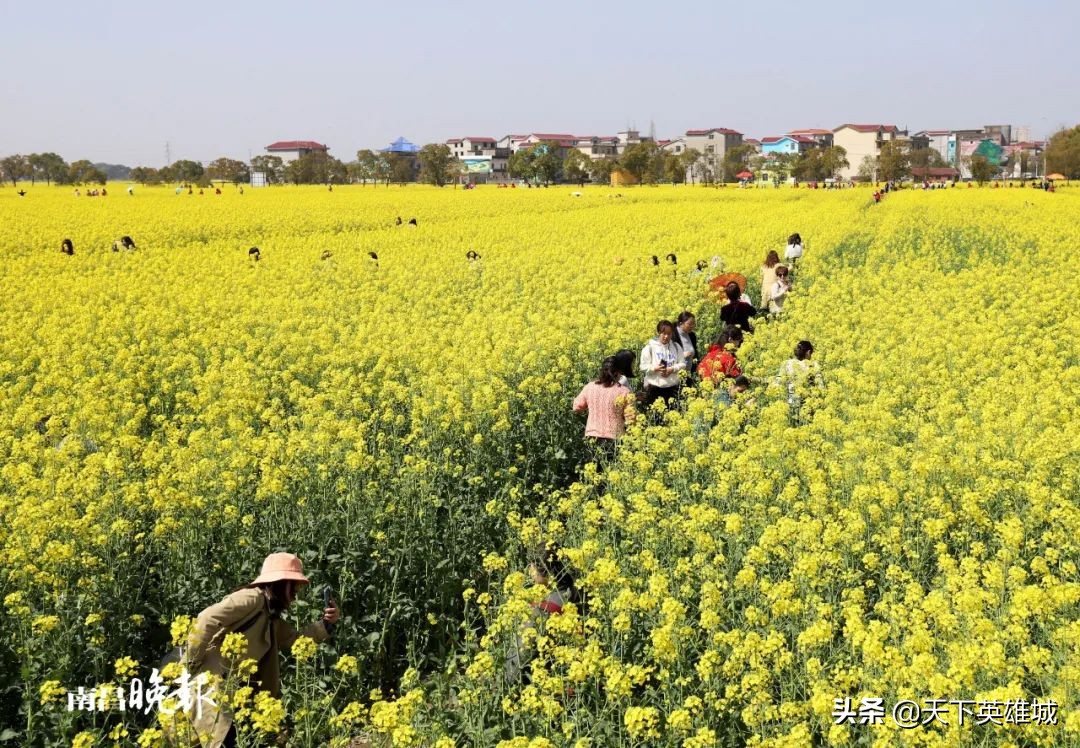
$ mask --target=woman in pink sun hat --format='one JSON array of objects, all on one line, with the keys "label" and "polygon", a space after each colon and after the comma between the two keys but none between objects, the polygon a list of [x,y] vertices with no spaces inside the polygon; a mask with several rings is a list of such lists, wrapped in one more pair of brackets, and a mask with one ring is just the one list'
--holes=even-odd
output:
[{"label": "woman in pink sun hat", "polygon": [[[280,699],[279,650],[288,651],[300,634],[280,617],[293,601],[298,587],[309,583],[299,558],[291,553],[272,553],[264,560],[260,574],[250,583],[232,592],[219,602],[202,611],[191,629],[183,662],[192,677],[205,671],[223,678],[228,676],[229,664],[218,649],[228,633],[241,633],[246,639],[247,652],[240,659],[254,659],[258,665],[249,685]],[[202,702],[201,711],[193,710],[190,721],[201,747],[212,748],[236,745],[236,734],[231,710],[216,698],[217,706]],[[320,642],[330,639],[329,629],[341,618],[335,602],[331,600],[320,620],[307,626],[301,634]]]}]

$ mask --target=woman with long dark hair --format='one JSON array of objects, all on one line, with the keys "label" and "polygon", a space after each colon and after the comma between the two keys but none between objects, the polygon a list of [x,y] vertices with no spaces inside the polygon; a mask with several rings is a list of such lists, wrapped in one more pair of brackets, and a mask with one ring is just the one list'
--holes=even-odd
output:
[{"label": "woman with long dark hair", "polygon": [[762,277],[760,301],[758,308],[761,309],[768,308],[768,304],[772,288],[776,279],[775,274],[776,268],[780,262],[779,255],[774,249],[768,252],[762,267]]},{"label": "woman with long dark hair", "polygon": [[736,325],[746,332],[753,332],[753,327],[750,321],[758,311],[750,304],[741,299],[742,292],[737,282],[729,282],[725,288],[725,293],[728,303],[721,308],[720,317],[725,324]]},{"label": "woman with long dark hair", "polygon": [[620,375],[616,368],[614,357],[607,357],[602,362],[598,378],[585,385],[573,402],[574,412],[588,411],[588,416],[585,429],[585,437],[594,461],[606,461],[614,457],[617,440],[623,436],[627,424],[633,422],[636,415],[632,405],[633,396],[630,390],[619,383]]},{"label": "woman with long dark hair", "polygon": [[722,331],[708,353],[699,366],[699,372],[703,379],[708,378],[718,385],[724,378],[736,378],[743,374],[737,360],[737,351],[743,342],[743,334],[741,329],[733,325],[728,325]]}]

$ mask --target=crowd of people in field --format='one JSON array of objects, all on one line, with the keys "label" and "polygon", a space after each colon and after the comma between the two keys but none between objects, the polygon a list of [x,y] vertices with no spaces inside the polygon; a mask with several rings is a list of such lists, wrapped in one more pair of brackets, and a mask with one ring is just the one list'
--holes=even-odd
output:
[{"label": "crowd of people in field", "polygon": [[[586,384],[572,402],[573,411],[586,412],[585,436],[589,457],[603,463],[613,458],[628,426],[644,414],[657,420],[656,401],[662,401],[667,409],[679,408],[692,393],[699,396],[708,389],[721,406],[753,404],[753,388],[769,380],[746,372],[747,365],[739,359],[739,350],[746,336],[754,333],[754,325],[784,313],[784,305],[792,289],[792,271],[804,253],[802,237],[798,233],[789,236],[782,265],[778,251],[768,251],[761,268],[761,285],[757,307],[736,279],[723,285],[719,329],[705,352],[698,340],[696,314],[685,309],[672,319],[661,319],[655,327],[655,335],[637,353],[626,348],[602,359],[597,377]],[[797,341],[792,354],[772,379],[785,387],[795,424],[805,417],[801,407],[807,388],[824,388],[820,369],[812,359],[814,348],[810,341]],[[705,261],[697,263],[695,273],[705,271]],[[670,253],[666,260],[674,266],[678,259]],[[713,388],[697,387],[703,381],[711,381]],[[661,264],[654,255],[653,265]]]}]

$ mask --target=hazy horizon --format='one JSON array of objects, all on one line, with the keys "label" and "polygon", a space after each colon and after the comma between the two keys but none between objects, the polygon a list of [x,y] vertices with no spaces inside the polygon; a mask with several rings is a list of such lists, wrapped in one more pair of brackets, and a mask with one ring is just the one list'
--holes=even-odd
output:
[{"label": "hazy horizon", "polygon": [[18,32],[0,50],[5,75],[0,90],[0,154],[55,151],[67,160],[163,166],[167,141],[171,159],[249,158],[276,140],[315,140],[329,145],[331,154],[347,161],[361,148],[382,148],[401,135],[419,144],[455,137],[537,132],[609,135],[630,125],[647,133],[654,122],[658,137],[676,137],[689,128],[730,127],[757,138],[800,128],[879,122],[916,130],[1006,124],[1030,127],[1033,139],[1080,122],[1080,51],[1068,38],[1080,21],[1080,5],[1038,1],[1025,6],[993,0],[968,13],[921,0],[896,8],[846,1],[823,7],[783,1],[763,9],[695,2],[662,7],[631,0],[612,9],[510,7],[486,0],[456,7],[424,2],[398,6],[369,4],[299,12],[281,2],[212,4],[199,0],[170,7],[108,1],[70,6],[0,1],[6,26]]}]

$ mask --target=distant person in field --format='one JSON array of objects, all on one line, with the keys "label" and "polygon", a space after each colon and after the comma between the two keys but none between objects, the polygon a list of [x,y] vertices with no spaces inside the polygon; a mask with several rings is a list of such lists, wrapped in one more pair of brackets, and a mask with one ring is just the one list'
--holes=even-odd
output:
[{"label": "distant person in field", "polygon": [[728,303],[721,308],[720,317],[724,323],[738,326],[746,332],[753,332],[753,327],[750,321],[758,311],[749,303],[741,299],[742,293],[738,284],[733,281],[727,284],[725,288],[725,293]]},{"label": "distant person in field", "polygon": [[396,225],[400,227],[403,223],[401,216],[397,216],[396,221]]},{"label": "distant person in field", "polygon": [[737,360],[737,352],[744,339],[742,330],[734,325],[728,325],[723,329],[698,367],[698,372],[702,379],[709,379],[718,385],[724,378],[734,378],[740,376],[742,372]]},{"label": "distant person in field", "polygon": [[788,237],[787,246],[785,252],[785,259],[789,265],[794,266],[798,260],[803,256],[803,241],[799,233],[794,233]]},{"label": "distant person in field", "polygon": [[779,254],[774,250],[768,252],[762,267],[762,277],[760,301],[759,308],[768,308],[769,296],[775,280],[775,271],[780,262]]},{"label": "distant person in field", "polygon": [[132,251],[137,249],[136,245],[130,236],[125,235],[113,243],[112,248],[113,252],[118,252],[121,250]]},{"label": "distant person in field", "polygon": [[575,398],[572,407],[575,412],[587,411],[588,415],[585,428],[585,439],[594,462],[610,461],[615,455],[616,441],[624,435],[627,424],[632,423],[637,415],[633,405],[633,396],[630,390],[619,383],[619,376],[613,356],[602,360],[599,373],[596,379],[586,384]]},{"label": "distant person in field", "polygon": [[66,255],[73,256],[74,254],[73,242],[68,238],[62,239],[61,248],[61,252]]},{"label": "distant person in field", "polygon": [[133,196],[134,192],[134,188],[133,185],[129,185],[126,190],[126,191],[129,196]]},{"label": "distant person in field", "polygon": [[248,251],[249,260],[250,259],[256,262],[260,260],[261,253],[259,247],[251,247]]},{"label": "distant person in field", "polygon": [[775,275],[775,280],[769,295],[768,310],[770,314],[777,315],[782,313],[784,303],[791,288],[789,269],[783,265],[777,265]]},{"label": "distant person in field", "polygon": [[415,227],[418,227],[418,223],[416,218],[414,217],[409,220],[408,225]]},{"label": "distant person in field", "polygon": [[688,368],[681,354],[681,349],[674,343],[675,326],[670,320],[661,320],[656,327],[657,336],[648,342],[640,353],[639,368],[643,375],[645,392],[644,405],[649,408],[657,399],[662,399],[669,407],[678,394],[681,381],[678,373]]}]

